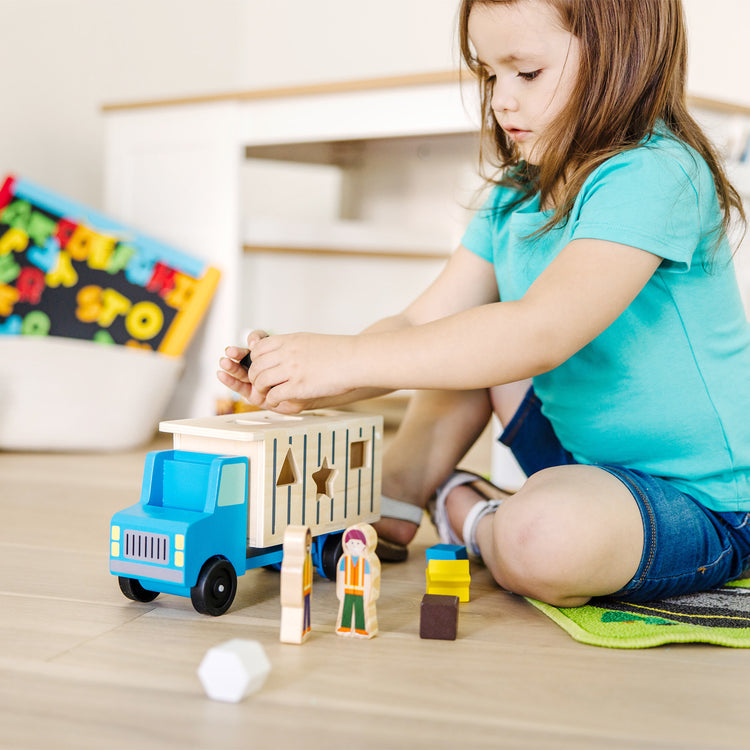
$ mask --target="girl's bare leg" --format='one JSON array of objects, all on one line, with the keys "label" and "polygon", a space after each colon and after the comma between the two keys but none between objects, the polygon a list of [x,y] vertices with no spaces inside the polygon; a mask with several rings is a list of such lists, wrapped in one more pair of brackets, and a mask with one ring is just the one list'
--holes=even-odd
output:
[{"label": "girl's bare leg", "polygon": [[499,584],[516,593],[533,597],[557,606],[581,606],[592,597],[614,593],[628,583],[636,573],[641,559],[644,541],[643,525],[639,508],[627,487],[610,473],[592,466],[575,465],[550,468],[534,474],[517,494],[502,504],[496,513],[482,520],[477,529],[477,540],[483,559]]},{"label": "girl's bare leg", "polygon": [[[627,487],[610,473],[593,466],[574,465],[549,468],[534,474],[517,493],[503,502],[495,513],[480,520],[476,530],[476,539],[483,559],[495,579],[503,588],[559,606],[581,606],[592,597],[614,593],[628,583],[636,572],[641,559],[644,541],[643,525],[639,508]],[[467,513],[481,497],[468,484],[452,490],[445,503],[452,527],[460,537]]]},{"label": "girl's bare leg", "polygon": [[[494,409],[504,425],[512,418],[530,385],[530,381],[520,381],[488,390],[464,391],[419,391],[414,394],[398,431],[384,456],[382,490],[384,495],[424,508],[437,489],[450,475],[484,429]],[[403,544],[410,542],[417,531],[417,526],[407,521],[385,518],[374,525],[379,535],[389,540]]]},{"label": "girl's bare leg", "polygon": [[[639,508],[627,487],[610,473],[592,466],[574,465],[549,468],[534,474],[514,496],[505,499],[495,514],[483,517],[477,526],[476,539],[483,559],[495,579],[503,588],[559,606],[581,606],[592,597],[614,593],[630,581],[640,565],[644,541],[643,525]],[[460,537],[467,513],[482,497],[468,484],[453,489],[446,501],[446,510],[453,529]],[[493,409],[504,425],[513,416],[529,384],[521,383],[490,390],[490,397]],[[499,489],[496,496],[504,497]]]},{"label": "girl's bare leg", "polygon": [[[418,391],[412,397],[400,427],[384,456],[382,490],[384,495],[425,508],[438,486],[443,483],[483,430],[491,414],[491,404],[488,390],[470,391]],[[418,528],[415,524],[401,520],[384,518],[374,525],[379,535],[391,541],[406,544],[412,540]]]}]

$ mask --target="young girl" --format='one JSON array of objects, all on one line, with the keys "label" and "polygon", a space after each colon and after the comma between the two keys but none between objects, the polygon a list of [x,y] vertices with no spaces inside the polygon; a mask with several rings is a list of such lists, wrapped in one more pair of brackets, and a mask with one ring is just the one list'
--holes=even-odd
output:
[{"label": "young girl", "polygon": [[[466,542],[504,588],[560,606],[576,606],[603,594],[641,602],[716,586],[741,574],[750,554],[750,331],[740,299],[726,234],[734,210],[744,219],[740,198],[726,178],[713,149],[686,110],[684,86],[687,59],[681,0],[463,0],[459,13],[463,59],[480,81],[485,160],[498,169],[493,190],[438,279],[399,315],[379,322],[358,336],[250,334],[251,367],[247,372],[237,363],[249,350],[229,346],[218,378],[253,404],[285,413],[343,403],[397,388],[418,389],[384,461],[384,518],[377,526],[381,538],[401,545],[412,539],[423,508],[436,496],[434,512],[442,538]],[[472,474],[452,472],[494,410],[506,428],[501,440],[511,447],[530,479],[510,497]]]}]

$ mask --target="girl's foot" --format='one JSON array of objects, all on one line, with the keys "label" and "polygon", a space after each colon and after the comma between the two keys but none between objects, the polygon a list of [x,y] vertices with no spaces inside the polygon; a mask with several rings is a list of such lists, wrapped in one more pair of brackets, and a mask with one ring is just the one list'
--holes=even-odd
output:
[{"label": "girl's foot", "polygon": [[378,534],[378,545],[376,551],[377,556],[383,561],[390,562],[399,562],[405,560],[408,555],[407,545],[414,537],[422,520],[424,512],[420,506],[400,500],[396,500],[383,495],[381,499],[381,519],[373,525]]},{"label": "girl's foot", "polygon": [[474,557],[482,558],[476,540],[476,530],[481,520],[496,511],[498,506],[511,494],[498,488],[478,475],[467,472],[456,471],[438,491],[435,501],[430,506],[431,516],[437,527],[441,541],[454,544],[463,544]]}]

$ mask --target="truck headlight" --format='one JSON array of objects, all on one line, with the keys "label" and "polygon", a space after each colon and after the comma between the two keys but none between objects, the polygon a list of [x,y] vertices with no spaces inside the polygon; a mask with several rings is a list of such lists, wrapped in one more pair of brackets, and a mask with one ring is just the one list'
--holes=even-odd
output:
[{"label": "truck headlight", "polygon": [[115,525],[111,525],[111,557],[119,557],[120,553],[120,535],[121,531],[119,526]]},{"label": "truck headlight", "polygon": [[180,534],[176,534],[174,538],[174,547],[175,551],[174,556],[174,565],[177,567],[184,567],[184,561],[185,535]]}]

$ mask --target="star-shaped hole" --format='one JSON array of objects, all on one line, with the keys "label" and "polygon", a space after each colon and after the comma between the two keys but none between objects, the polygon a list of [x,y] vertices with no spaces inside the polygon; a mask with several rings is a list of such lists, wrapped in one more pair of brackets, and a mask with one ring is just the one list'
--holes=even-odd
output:
[{"label": "star-shaped hole", "polygon": [[327,458],[324,458],[322,465],[317,471],[312,474],[312,478],[315,483],[318,495],[325,495],[329,497],[333,497],[333,484],[338,471],[328,466]]}]

